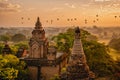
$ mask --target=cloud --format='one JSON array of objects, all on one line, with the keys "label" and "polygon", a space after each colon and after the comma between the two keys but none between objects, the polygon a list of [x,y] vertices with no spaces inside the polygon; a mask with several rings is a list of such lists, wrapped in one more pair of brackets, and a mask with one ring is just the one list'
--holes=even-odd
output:
[{"label": "cloud", "polygon": [[0,2],[5,2],[3,1],[7,2],[9,0],[0,0]]},{"label": "cloud", "polygon": [[101,8],[102,6],[102,10],[103,8],[106,9],[104,8],[109,9],[109,8],[113,9],[117,8],[120,9],[120,0],[94,0],[90,3],[93,3],[88,5],[92,8]]},{"label": "cloud", "polygon": [[51,9],[53,10],[52,11],[62,10],[64,8],[56,7]]},{"label": "cloud", "polygon": [[105,2],[110,1],[112,0],[93,0],[96,2]]},{"label": "cloud", "polygon": [[70,8],[75,8],[77,7],[73,4],[65,3],[66,6]]},{"label": "cloud", "polygon": [[9,2],[7,1],[9,0],[0,0],[0,12],[20,12],[20,10],[21,6],[18,4],[13,4]]},{"label": "cloud", "polygon": [[29,8],[26,10],[31,11],[35,10],[35,8]]}]

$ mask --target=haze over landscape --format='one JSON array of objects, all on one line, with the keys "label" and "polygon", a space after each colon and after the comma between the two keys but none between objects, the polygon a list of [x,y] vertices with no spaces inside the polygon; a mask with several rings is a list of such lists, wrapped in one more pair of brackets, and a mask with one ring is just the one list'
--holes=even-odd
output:
[{"label": "haze over landscape", "polygon": [[30,27],[34,26],[34,22],[38,16],[39,16],[42,23],[44,27],[54,26],[58,26],[56,27],[63,26],[71,26],[75,25],[82,26],[91,26],[95,25],[105,27],[116,26],[120,26],[120,0],[0,0],[0,26],[3,27]]},{"label": "haze over landscape", "polygon": [[0,0],[0,80],[120,80],[120,0]]}]

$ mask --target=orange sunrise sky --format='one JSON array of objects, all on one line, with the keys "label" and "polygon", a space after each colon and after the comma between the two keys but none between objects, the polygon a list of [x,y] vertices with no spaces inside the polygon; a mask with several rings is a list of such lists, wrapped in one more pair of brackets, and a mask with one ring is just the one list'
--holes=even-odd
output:
[{"label": "orange sunrise sky", "polygon": [[[35,22],[37,17],[39,16],[43,26],[47,27],[52,26],[73,26],[71,25],[80,26],[93,26],[93,25],[109,27],[110,26],[120,26],[120,0],[0,0],[0,27],[34,27]],[[85,20],[87,20],[86,24],[85,25]],[[69,18],[69,22],[68,20]],[[51,22],[52,20],[52,24]]]}]

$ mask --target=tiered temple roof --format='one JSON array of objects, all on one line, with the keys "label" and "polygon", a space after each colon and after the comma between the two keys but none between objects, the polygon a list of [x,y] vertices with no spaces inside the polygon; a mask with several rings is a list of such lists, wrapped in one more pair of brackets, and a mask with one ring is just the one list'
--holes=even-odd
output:
[{"label": "tiered temple roof", "polygon": [[67,80],[89,80],[89,74],[90,72],[89,67],[86,62],[86,57],[84,53],[84,51],[82,45],[80,33],[80,30],[78,26],[75,30],[75,35],[74,42],[71,55],[70,54],[70,58],[67,68]]}]

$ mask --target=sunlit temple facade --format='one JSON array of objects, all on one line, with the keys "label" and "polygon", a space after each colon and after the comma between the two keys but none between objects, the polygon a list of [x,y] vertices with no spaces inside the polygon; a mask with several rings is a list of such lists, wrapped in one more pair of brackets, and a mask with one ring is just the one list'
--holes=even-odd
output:
[{"label": "sunlit temple facade", "polygon": [[34,30],[32,32],[32,38],[30,38],[30,42],[29,43],[30,48],[29,55],[30,53],[29,57],[32,58],[47,58],[48,46],[48,42],[46,37],[45,36],[45,31],[42,26],[41,21],[40,23],[39,18],[38,16],[37,22],[36,22]]}]

